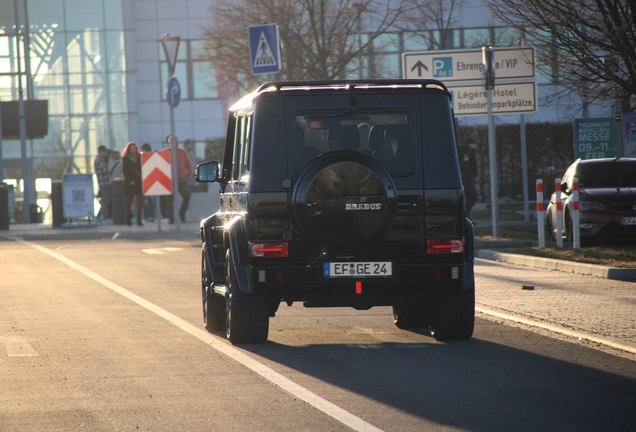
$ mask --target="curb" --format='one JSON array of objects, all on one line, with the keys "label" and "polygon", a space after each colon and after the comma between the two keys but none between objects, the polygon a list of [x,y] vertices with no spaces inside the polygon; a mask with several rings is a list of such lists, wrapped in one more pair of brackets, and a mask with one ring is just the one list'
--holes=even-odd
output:
[{"label": "curb", "polygon": [[592,264],[579,263],[568,261],[515,254],[503,253],[491,250],[477,250],[475,255],[479,258],[498,261],[523,266],[553,270],[595,276],[613,280],[636,282],[636,269],[632,268],[620,268],[610,267]]}]

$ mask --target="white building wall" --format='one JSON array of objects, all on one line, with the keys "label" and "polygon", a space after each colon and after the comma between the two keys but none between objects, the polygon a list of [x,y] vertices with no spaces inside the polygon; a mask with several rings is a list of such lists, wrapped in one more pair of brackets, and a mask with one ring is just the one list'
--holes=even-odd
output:
[{"label": "white building wall", "polygon": [[[126,46],[128,64],[129,84],[130,131],[132,139],[141,144],[147,142],[157,149],[161,149],[166,136],[170,134],[170,110],[167,102],[162,101],[163,87],[162,89],[160,63],[166,59],[160,44],[160,38],[165,34],[180,36],[182,40],[200,39],[203,27],[209,19],[210,14],[208,10],[211,0],[124,0],[130,10],[130,14],[125,18],[129,31]],[[184,83],[180,83],[182,87],[182,99],[178,107],[174,109],[175,127],[175,135],[182,141],[188,138],[200,141],[222,137],[226,133],[220,102],[212,100],[184,100]]]}]

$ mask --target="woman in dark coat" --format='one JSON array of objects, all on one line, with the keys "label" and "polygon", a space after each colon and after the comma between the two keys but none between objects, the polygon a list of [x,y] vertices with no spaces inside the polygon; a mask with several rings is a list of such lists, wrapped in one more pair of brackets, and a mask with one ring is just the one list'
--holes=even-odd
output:
[{"label": "woman in dark coat", "polygon": [[143,193],[142,186],[141,163],[141,156],[136,142],[129,142],[123,150],[122,155],[123,174],[125,179],[123,193],[126,198],[126,206],[127,224],[132,226],[132,214],[131,207],[134,197],[136,197],[137,213],[137,225],[142,226]]}]

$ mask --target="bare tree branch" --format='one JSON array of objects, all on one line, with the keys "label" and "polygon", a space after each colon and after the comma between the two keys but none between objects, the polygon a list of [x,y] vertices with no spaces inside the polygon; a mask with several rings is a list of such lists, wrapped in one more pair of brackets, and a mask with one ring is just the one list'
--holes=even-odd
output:
[{"label": "bare tree branch", "polygon": [[570,90],[586,98],[610,99],[619,96],[625,110],[629,110],[629,97],[636,94],[636,2],[632,0],[486,0],[487,6],[498,19],[510,26],[526,32],[537,49],[537,69],[554,77]]},{"label": "bare tree branch", "polygon": [[[219,88],[226,92],[246,91],[255,87],[262,82],[262,78],[253,76],[251,70],[247,27],[264,23],[277,23],[283,48],[281,70],[275,79],[326,80],[345,78],[355,73],[357,65],[355,60],[365,55],[370,50],[375,39],[393,26],[397,18],[403,13],[405,0],[295,0],[272,0],[265,2],[254,0],[218,0],[210,9],[212,20],[204,30],[204,51],[202,58],[209,60],[213,66]],[[363,43],[359,44],[358,34],[362,30],[365,35]]]}]

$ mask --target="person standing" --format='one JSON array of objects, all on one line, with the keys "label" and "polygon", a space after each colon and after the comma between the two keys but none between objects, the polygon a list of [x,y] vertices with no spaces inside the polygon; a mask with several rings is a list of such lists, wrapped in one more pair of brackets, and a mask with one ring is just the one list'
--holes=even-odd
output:
[{"label": "person standing", "polygon": [[96,218],[100,220],[110,219],[109,207],[111,199],[111,189],[108,165],[109,151],[103,144],[98,147],[98,154],[94,161],[94,171],[96,175],[99,189],[98,196],[101,198],[100,203],[100,208],[97,214]]},{"label": "person standing", "polygon": [[[181,205],[179,209],[179,215],[181,222],[186,222],[186,216],[191,196],[191,192],[188,183],[188,179],[193,176],[193,169],[188,155],[185,149],[181,147],[177,147],[177,188],[182,198]],[[168,217],[170,223],[174,223],[174,190],[173,194],[165,196],[165,212],[164,217]],[[172,136],[168,136],[167,141],[168,146],[161,151],[171,151],[172,141]]]},{"label": "person standing", "polygon": [[133,202],[133,197],[136,201],[137,226],[142,226],[143,198],[142,184],[141,163],[141,158],[139,150],[136,143],[131,141],[125,147],[122,154],[122,160],[124,179],[124,184],[123,193],[126,198],[126,208],[127,224],[132,226],[132,213],[131,206]]},{"label": "person standing", "polygon": [[464,189],[464,194],[466,214],[466,218],[469,218],[471,209],[478,202],[478,195],[476,187],[476,181],[478,180],[478,176],[476,158],[476,153],[475,149],[477,145],[472,138],[468,138],[460,147],[460,168],[462,181]]}]

